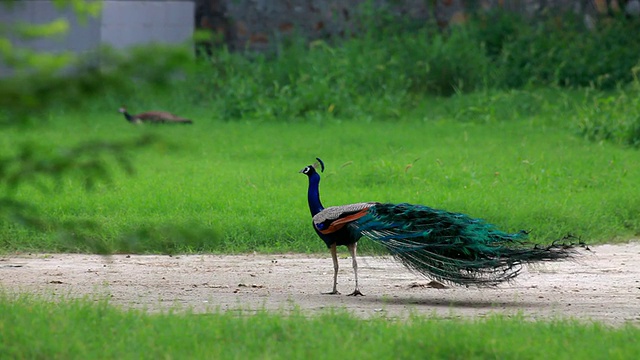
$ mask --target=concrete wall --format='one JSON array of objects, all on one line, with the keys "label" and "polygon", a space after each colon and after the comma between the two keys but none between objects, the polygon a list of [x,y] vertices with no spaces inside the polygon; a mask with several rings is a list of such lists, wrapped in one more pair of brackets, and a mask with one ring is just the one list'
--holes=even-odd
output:
[{"label": "concrete wall", "polygon": [[175,44],[183,43],[192,37],[195,27],[194,21],[195,11],[195,5],[193,1],[176,0],[116,1],[104,1],[100,30],[101,38],[101,43],[110,45],[116,48],[124,48],[128,46],[153,42]]},{"label": "concrete wall", "polygon": [[14,7],[10,8],[0,7],[0,23],[9,24],[16,21],[38,24],[47,23],[59,18],[68,19],[70,26],[69,32],[62,38],[29,40],[21,40],[13,39],[14,44],[31,48],[42,51],[64,51],[85,52],[102,45],[110,45],[116,48],[125,48],[129,46],[154,42],[174,44],[179,44],[191,39],[195,26],[194,21],[195,5],[193,0],[103,0],[103,13],[98,18],[88,18],[87,23],[80,23],[71,9],[58,10],[49,0],[24,0],[15,3]]},{"label": "concrete wall", "polygon": [[89,18],[86,23],[80,24],[74,13],[69,9],[59,10],[54,7],[52,2],[48,1],[21,1],[15,3],[14,7],[8,9],[0,5],[0,23],[5,24],[11,24],[15,22],[22,22],[34,24],[44,24],[49,23],[59,18],[65,18],[69,22],[70,30],[65,36],[50,38],[41,38],[33,40],[12,39],[13,43],[18,46],[27,46],[33,49],[50,52],[58,52],[62,50],[67,50],[77,52],[84,52],[96,47],[96,40],[100,38],[100,19],[93,18]]}]

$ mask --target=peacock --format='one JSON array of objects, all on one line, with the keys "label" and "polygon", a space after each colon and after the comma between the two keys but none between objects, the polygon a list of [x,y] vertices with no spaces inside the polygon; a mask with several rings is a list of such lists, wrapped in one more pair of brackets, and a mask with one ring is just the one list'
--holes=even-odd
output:
[{"label": "peacock", "polygon": [[340,294],[337,289],[338,263],[336,246],[346,246],[350,252],[355,279],[355,289],[349,296],[363,295],[359,290],[356,254],[358,239],[365,237],[380,245],[394,257],[408,268],[425,276],[443,282],[463,285],[492,286],[514,279],[521,271],[524,264],[573,258],[577,253],[576,244],[555,242],[550,245],[542,246],[526,243],[528,232],[524,231],[513,233],[503,232],[491,224],[464,214],[435,209],[423,205],[365,202],[325,208],[321,202],[319,192],[320,175],[317,170],[324,171],[324,163],[317,157],[317,162],[304,168],[299,172],[308,176],[308,202],[314,230],[330,250],[334,266],[333,289],[328,294]]},{"label": "peacock", "polygon": [[127,121],[134,124],[147,123],[159,124],[162,123],[188,124],[192,124],[194,122],[192,120],[183,118],[171,113],[162,111],[150,111],[141,113],[134,115],[129,114],[125,107],[120,107],[118,111],[124,115]]}]

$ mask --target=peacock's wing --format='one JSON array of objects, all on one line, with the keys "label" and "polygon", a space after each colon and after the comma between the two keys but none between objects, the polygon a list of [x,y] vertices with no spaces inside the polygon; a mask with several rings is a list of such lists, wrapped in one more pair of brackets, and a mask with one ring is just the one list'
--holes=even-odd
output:
[{"label": "peacock's wing", "polygon": [[385,247],[391,254],[412,269],[439,280],[468,285],[493,285],[514,278],[520,271],[524,263],[558,259],[570,257],[573,253],[570,247],[559,245],[544,247],[533,246],[526,243],[527,233],[523,231],[516,233],[507,233],[499,230],[493,225],[463,214],[434,209],[426,206],[406,204],[377,204],[366,209],[366,213],[349,224],[351,230],[371,239]]},{"label": "peacock's wing", "polygon": [[187,120],[172,113],[163,111],[149,111],[135,115],[135,117],[141,120],[146,121],[182,121]]},{"label": "peacock's wing", "polygon": [[163,112],[153,111],[149,111],[147,112],[141,113],[134,115],[134,117],[143,121],[155,121],[162,120],[163,118]]},{"label": "peacock's wing", "polygon": [[373,202],[363,202],[361,203],[328,207],[317,214],[313,216],[313,223],[315,228],[322,234],[329,234],[339,230],[349,223],[354,221],[367,214],[367,209],[379,203]]}]

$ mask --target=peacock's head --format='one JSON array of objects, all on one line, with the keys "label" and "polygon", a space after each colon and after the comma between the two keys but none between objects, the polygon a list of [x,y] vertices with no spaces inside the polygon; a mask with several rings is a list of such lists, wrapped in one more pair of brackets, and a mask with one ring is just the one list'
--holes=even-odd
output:
[{"label": "peacock's head", "polygon": [[323,161],[319,158],[316,158],[317,162],[316,162],[312,165],[307,166],[301,170],[300,169],[300,173],[302,173],[308,176],[310,176],[317,173],[317,170],[319,166],[322,173],[324,170],[324,165]]},{"label": "peacock's head", "polygon": [[123,106],[121,106],[118,110],[119,113],[123,113],[123,114],[127,112],[126,108]]}]

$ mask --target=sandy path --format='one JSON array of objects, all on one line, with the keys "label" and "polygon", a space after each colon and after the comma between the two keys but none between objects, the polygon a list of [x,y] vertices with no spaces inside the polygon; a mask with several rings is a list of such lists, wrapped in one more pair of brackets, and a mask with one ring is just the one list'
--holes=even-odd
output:
[{"label": "sandy path", "polygon": [[[434,314],[445,317],[481,317],[491,313],[513,314],[521,311],[528,319],[570,317],[585,320],[593,319],[614,325],[630,322],[640,325],[640,243],[623,245],[607,245],[592,247],[592,252],[577,262],[550,263],[525,270],[514,283],[494,288],[477,288],[451,287],[440,289],[428,287],[429,280],[414,274],[388,258],[362,257],[358,264],[363,297],[332,296],[320,294],[331,289],[332,267],[329,255],[314,257],[299,255],[263,255],[219,256],[213,255],[159,256],[119,255],[108,257],[72,254],[0,256],[0,288],[10,292],[25,292],[56,296],[90,296],[94,298],[108,297],[113,305],[144,308],[154,311],[176,306],[189,307],[198,312],[219,310],[228,311],[265,309],[286,310],[296,307],[310,313],[333,307],[345,308],[359,316],[404,317],[411,313]],[[345,257],[340,259],[339,288],[345,295],[353,290],[353,276],[350,260]]]}]

